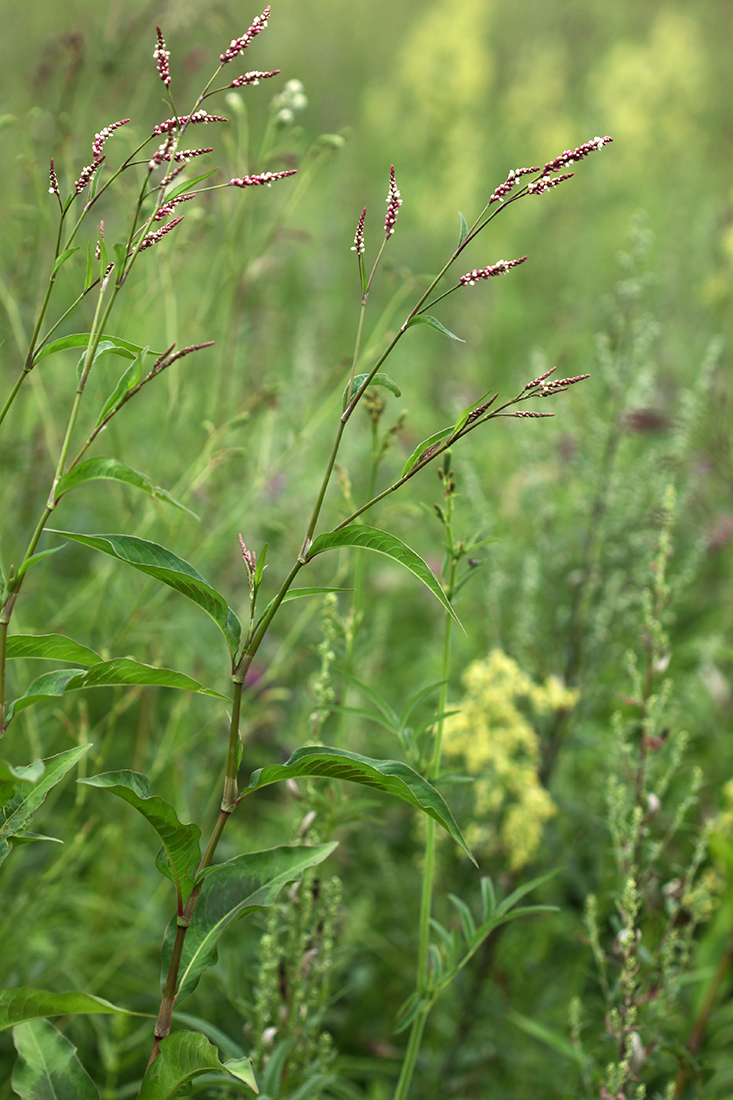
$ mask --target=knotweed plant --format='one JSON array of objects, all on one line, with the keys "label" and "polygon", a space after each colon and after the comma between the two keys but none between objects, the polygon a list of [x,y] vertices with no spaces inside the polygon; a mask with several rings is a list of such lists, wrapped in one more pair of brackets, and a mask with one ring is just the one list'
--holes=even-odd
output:
[{"label": "knotweed plant", "polygon": [[[437,824],[471,857],[459,827],[434,782],[439,776],[445,692],[428,748],[412,761],[372,759],[341,747],[293,743],[290,757],[241,776],[242,749],[247,733],[240,720],[246,678],[284,602],[332,592],[306,581],[315,558],[343,548],[375,552],[405,567],[439,601],[446,618],[445,661],[449,656],[458,563],[469,547],[453,540],[450,514],[453,494],[449,455],[471,433],[500,418],[538,419],[554,415],[544,404],[589,376],[556,377],[551,367],[503,398],[492,389],[415,447],[399,475],[380,488],[376,481],[384,447],[376,448],[370,493],[333,527],[324,522],[324,508],[346,432],[361,404],[377,424],[375,387],[399,392],[383,365],[400,342],[419,324],[458,340],[431,311],[450,294],[487,294],[484,282],[511,273],[528,258],[493,259],[461,272],[462,256],[494,218],[521,199],[539,200],[574,174],[566,170],[612,140],[598,137],[541,165],[516,169],[497,187],[470,226],[461,214],[458,245],[416,300],[379,356],[361,350],[370,292],[384,251],[395,234],[403,201],[394,165],[390,169],[385,216],[374,220],[362,209],[354,240],[361,298],[355,342],[332,442],[295,558],[282,570],[270,602],[260,599],[268,547],[254,545],[245,528],[240,536],[242,590],[228,598],[174,551],[136,535],[61,530],[51,525],[65,497],[100,479],[123,483],[175,506],[179,502],[145,475],[111,456],[89,454],[103,432],[144,389],[182,359],[206,351],[212,339],[157,352],[111,334],[114,311],[153,249],[175,249],[178,229],[203,192],[289,186],[296,167],[245,165],[223,182],[215,182],[215,169],[198,170],[213,149],[208,137],[228,120],[209,109],[215,96],[238,94],[276,76],[280,70],[240,72],[242,57],[269,22],[269,6],[220,55],[217,69],[185,112],[174,96],[176,69],[162,29],[157,27],[152,57],[170,109],[128,156],[114,162],[115,142],[130,118],[115,119],[93,135],[91,160],[67,183],[52,156],[47,187],[58,218],[51,265],[25,357],[0,410],[0,430],[8,433],[23,384],[53,356],[75,348],[80,356],[65,428],[26,546],[19,546],[0,576],[0,728],[12,755],[17,716],[35,704],[96,687],[162,686],[207,696],[213,708],[225,705],[229,716],[224,775],[210,777],[222,789],[215,821],[183,823],[177,809],[152,792],[147,776],[128,769],[81,777],[78,782],[121,798],[149,822],[162,844],[155,866],[170,883],[172,917],[163,936],[162,996],[138,1064],[139,1095],[149,1100],[168,1097],[197,1076],[215,1074],[237,1088],[257,1090],[256,1071],[268,1072],[267,1027],[282,1027],[288,1043],[301,1036],[300,1065],[320,1074],[307,1095],[326,1088],[329,1053],[320,1028],[327,997],[322,961],[332,943],[338,884],[319,901],[315,869],[335,849],[335,842],[311,843],[307,814],[297,842],[216,862],[218,846],[232,814],[246,815],[248,800],[271,784],[341,779],[385,792],[428,815],[428,837],[421,911],[417,990],[402,1013],[401,1024],[412,1028],[395,1096],[407,1096],[430,1006],[493,929],[508,919],[529,883],[497,905],[489,878],[481,882],[482,913],[478,927],[467,904],[457,901],[466,943],[442,930],[438,947],[429,940]],[[216,623],[226,646],[231,692],[225,697],[182,671],[100,653],[62,634],[23,633],[14,628],[27,589],[41,569],[54,569],[54,553],[70,541],[138,571],[185,596]],[[255,1014],[262,1027],[250,1054],[224,1061],[203,1030],[173,1029],[173,1015],[216,961],[218,940],[233,921],[276,904],[283,888],[301,880],[299,891],[290,891],[289,937],[302,962],[285,976],[304,1006],[278,1017],[274,990],[263,981],[255,996]],[[45,1018],[98,1012],[124,1014],[127,1010],[82,991],[60,993],[36,988],[4,990],[0,1000],[3,1026],[13,1026],[18,1059],[11,1084],[20,1097],[37,1096],[50,1078],[54,1095],[98,1096],[68,1040]],[[442,457],[446,493],[447,567],[442,581],[418,554],[394,535],[363,522],[365,514]],[[91,747],[84,743],[45,760],[2,765],[0,860],[31,834],[32,817],[51,789],[80,763]],[[120,356],[128,363],[100,410],[88,410],[87,384],[102,356]],[[86,251],[75,300],[54,312],[59,272]],[[19,687],[5,675],[10,663],[26,656],[62,665]],[[126,227],[111,244],[103,215],[119,194]],[[277,118],[301,108],[302,90],[290,81],[277,104]],[[278,931],[268,930],[265,972],[283,957]],[[307,970],[308,936],[316,936],[321,963]],[[135,199],[127,209],[121,183],[133,179]],[[90,318],[86,332],[72,332],[76,317]],[[321,730],[316,721],[302,739]]]}]

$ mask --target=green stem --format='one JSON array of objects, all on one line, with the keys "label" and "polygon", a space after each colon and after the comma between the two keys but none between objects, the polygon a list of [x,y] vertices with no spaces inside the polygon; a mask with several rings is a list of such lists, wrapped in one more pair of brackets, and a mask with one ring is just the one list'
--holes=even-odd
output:
[{"label": "green stem", "polygon": [[413,1020],[410,1031],[399,1078],[394,1095],[394,1100],[406,1100],[414,1072],[425,1026],[432,1004],[428,1003],[420,1011]]}]

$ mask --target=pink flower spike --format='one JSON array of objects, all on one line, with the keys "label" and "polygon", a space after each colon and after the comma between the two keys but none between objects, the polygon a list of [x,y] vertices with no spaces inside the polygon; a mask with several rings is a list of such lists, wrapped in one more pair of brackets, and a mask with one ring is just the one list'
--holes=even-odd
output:
[{"label": "pink flower spike", "polygon": [[196,193],[186,193],[178,196],[162,204],[154,214],[154,220],[161,221],[166,217],[170,215],[177,205],[186,201],[192,200],[196,197]]},{"label": "pink flower spike", "polygon": [[459,281],[460,285],[473,285],[479,280],[486,279],[504,274],[514,267],[523,263],[529,257],[525,256],[519,258],[507,261],[501,260],[483,269],[474,269],[462,276]]},{"label": "pink flower spike", "polygon": [[148,233],[141,243],[139,251],[142,251],[158,243],[164,236],[178,225],[183,219],[183,215],[181,215],[154,232]]},{"label": "pink flower spike", "polygon": [[48,190],[50,194],[55,194],[60,200],[60,193],[59,186],[55,169],[54,159],[53,156],[50,160],[49,181],[50,185]]},{"label": "pink flower spike", "polygon": [[590,141],[586,142],[573,150],[567,150],[551,161],[546,163],[543,170],[543,174],[547,174],[551,172],[556,172],[569,165],[577,162],[588,156],[591,152],[602,148],[613,141],[611,136],[607,135],[604,137],[597,137]]},{"label": "pink flower spike", "polygon": [[101,157],[104,145],[113,132],[130,121],[130,118],[125,118],[111,124],[95,134],[95,138],[92,144],[92,150],[95,161]]},{"label": "pink flower spike", "polygon": [[554,413],[541,412],[537,411],[524,410],[522,411],[517,411],[509,415],[519,418],[541,418],[554,417]]},{"label": "pink flower spike", "polygon": [[366,208],[364,208],[359,219],[355,235],[354,242],[350,249],[357,252],[357,256],[363,255],[365,250],[364,231],[364,224],[366,212]]},{"label": "pink flower spike", "polygon": [[232,81],[229,87],[234,88],[253,85],[257,85],[261,80],[269,78],[279,74],[282,70],[278,69],[271,71],[250,71],[238,77]]},{"label": "pink flower spike", "polygon": [[172,132],[189,124],[193,125],[212,122],[228,122],[228,119],[223,116],[212,115],[202,109],[189,116],[184,115],[177,118],[170,118],[154,126],[153,131],[153,135],[159,135]]},{"label": "pink flower spike", "polygon": [[239,532],[239,540],[241,548],[243,560],[249,575],[250,585],[253,581],[256,568],[256,554],[254,551],[250,552],[246,546],[242,534]]},{"label": "pink flower spike", "polygon": [[396,185],[394,164],[390,171],[390,181],[387,199],[388,208],[385,221],[385,232],[387,240],[393,234],[398,211],[402,204],[400,193]]},{"label": "pink flower spike", "polygon": [[156,62],[156,67],[161,80],[168,87],[171,81],[169,65],[169,59],[170,53],[166,48],[166,44],[160,27],[156,26],[157,41],[153,56]]},{"label": "pink flower spike", "polygon": [[292,169],[278,172],[266,172],[238,178],[233,178],[229,180],[227,186],[233,186],[241,188],[264,185],[271,186],[272,182],[276,181],[283,178],[297,174],[297,170]]},{"label": "pink flower spike", "polygon": [[251,25],[244,34],[238,38],[231,41],[229,46],[225,52],[220,55],[220,61],[222,65],[229,63],[247,48],[256,35],[266,28],[271,9],[269,4],[264,10],[261,15],[256,17]]},{"label": "pink flower spike", "polygon": [[527,193],[538,195],[542,194],[566,180],[573,177],[574,173],[567,173],[556,177],[543,176],[527,185]]},{"label": "pink flower spike", "polygon": [[79,178],[75,183],[74,188],[77,195],[83,191],[89,183],[98,169],[105,159],[104,154],[82,170]]},{"label": "pink flower spike", "polygon": [[497,202],[503,202],[505,196],[511,192],[519,179],[526,174],[534,174],[541,170],[539,166],[535,167],[525,167],[510,171],[506,181],[495,189],[489,201],[489,205]]},{"label": "pink flower spike", "polygon": [[[182,150],[175,153],[172,158],[176,163],[186,163],[196,157],[209,153],[213,151],[213,147]],[[170,157],[166,157],[166,159],[171,159]]]}]

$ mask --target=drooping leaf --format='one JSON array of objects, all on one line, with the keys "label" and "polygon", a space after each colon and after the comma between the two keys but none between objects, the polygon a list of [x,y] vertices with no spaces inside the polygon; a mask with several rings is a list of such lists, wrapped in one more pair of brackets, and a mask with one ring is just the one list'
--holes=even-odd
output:
[{"label": "drooping leaf", "polygon": [[460,226],[459,246],[464,242],[468,234],[468,228],[467,223],[465,218],[461,212],[459,212]]},{"label": "drooping leaf", "polygon": [[52,1025],[43,1019],[35,1019],[17,1025],[13,1030],[13,1038],[18,1056],[12,1075],[12,1086],[15,1093],[23,1100],[99,1100],[99,1092],[77,1057],[75,1046]]},{"label": "drooping leaf", "polygon": [[61,993],[55,993],[43,990],[30,988],[0,989],[0,1032],[27,1020],[45,1017],[79,1014],[119,1014],[139,1016],[144,1014],[130,1012],[96,996],[76,991]]},{"label": "drooping leaf", "polygon": [[[342,400],[342,412],[347,406],[370,375],[366,373],[355,375],[351,386],[347,385],[345,388]],[[388,389],[397,397],[401,397],[401,391],[395,382],[385,373],[378,372],[371,378],[369,386],[377,386]]]},{"label": "drooping leaf", "polygon": [[72,662],[91,666],[102,661],[101,657],[93,650],[61,634],[32,635],[11,635],[7,640],[6,658],[22,658],[43,659]]},{"label": "drooping leaf", "polygon": [[126,563],[169,586],[196,603],[212,618],[225,636],[232,656],[236,651],[241,635],[241,624],[222,596],[187,562],[159,544],[133,536],[117,534],[83,535],[72,531],[48,531],[99,551]]},{"label": "drooping leaf", "polygon": [[[43,346],[34,357],[33,364],[37,364],[40,360],[57,352],[71,348],[82,348],[88,346],[91,333],[82,333],[80,334],[71,334],[53,341]],[[120,354],[132,359],[142,350],[140,346],[117,337],[104,334],[101,339],[112,344],[118,349]]]},{"label": "drooping leaf", "polygon": [[442,429],[428,437],[420,443],[406,461],[401,473],[401,477],[404,477],[418,462],[427,450],[453,434],[453,427],[449,426]]},{"label": "drooping leaf", "polygon": [[395,536],[387,532],[361,524],[357,524],[322,534],[315,539],[308,553],[308,560],[325,551],[346,547],[356,547],[370,550],[388,557],[406,568],[422,581],[456,622],[463,629],[459,620],[445,594],[438,578],[423,559],[414,551]]},{"label": "drooping leaf", "polygon": [[154,497],[172,505],[197,519],[199,517],[165,490],[155,485],[148,476],[113,458],[105,457],[96,457],[84,461],[70,470],[59,479],[56,488],[56,500],[60,499],[69,490],[83,483],[93,480],[115,480],[142,490]]},{"label": "drooping leaf", "polygon": [[10,704],[6,713],[6,724],[10,722],[18,712],[30,706],[63,696],[70,691],[112,686],[158,686],[190,691],[228,701],[228,697],[204,686],[186,674],[178,671],[140,663],[128,658],[115,658],[109,661],[100,661],[88,669],[76,668],[52,671],[41,675],[30,684],[25,693]]},{"label": "drooping leaf", "polygon": [[202,1033],[189,1031],[177,1031],[161,1041],[158,1055],[147,1071],[142,1083],[139,1100],[167,1100],[175,1094],[181,1086],[201,1075],[217,1071],[241,1081],[257,1094],[258,1090],[251,1059],[231,1060],[222,1064],[216,1047]]},{"label": "drooping leaf", "polygon": [[421,810],[440,824],[469,857],[473,860],[448,805],[435,788],[410,767],[399,761],[373,759],[341,749],[319,746],[306,746],[296,750],[285,764],[267,766],[254,772],[245,794],[283,780],[301,777],[322,777],[358,783],[381,790]]},{"label": "drooping leaf", "polygon": [[140,380],[143,365],[149,349],[147,347],[142,349],[118,380],[114,389],[104,403],[95,423],[96,428],[105,420],[109,413],[116,409],[128,392],[136,386]]},{"label": "drooping leaf", "polygon": [[10,804],[0,825],[0,864],[6,857],[10,849],[10,839],[25,835],[34,814],[44,801],[48,793],[92,746],[87,742],[42,761],[45,767],[42,775],[31,785],[24,784]]},{"label": "drooping leaf", "polygon": [[52,270],[52,274],[55,274],[60,268],[75,252],[79,250],[79,246],[70,248],[69,248],[60,253],[54,263]]},{"label": "drooping leaf", "polygon": [[[245,854],[209,869],[204,878],[200,896],[184,941],[176,1000],[177,1005],[195,989],[204,970],[214,965],[217,959],[217,943],[224,929],[233,921],[256,909],[273,904],[283,886],[299,878],[303,871],[322,862],[336,847],[335,842],[312,847],[280,847],[265,851]],[[176,923],[173,919],[166,930],[163,948],[162,986],[164,985],[176,933]]]},{"label": "drooping leaf", "polygon": [[61,547],[55,547],[38,552],[32,555],[21,564],[18,570],[17,579],[23,576],[27,570],[40,561],[57,552]]},{"label": "drooping leaf", "polygon": [[[169,877],[174,883],[184,903],[191,894],[195,881],[196,870],[200,859],[200,827],[193,823],[184,825],[179,820],[172,806],[161,798],[150,794],[149,782],[146,776],[132,771],[116,771],[82,779],[78,782],[94,787],[108,790],[134,807],[152,826],[160,838],[168,859]],[[159,863],[159,869],[165,873]]]},{"label": "drooping leaf", "polygon": [[466,342],[460,338],[445,327],[433,316],[425,314],[418,314],[410,320],[407,327],[420,323],[426,324],[457,342]]}]

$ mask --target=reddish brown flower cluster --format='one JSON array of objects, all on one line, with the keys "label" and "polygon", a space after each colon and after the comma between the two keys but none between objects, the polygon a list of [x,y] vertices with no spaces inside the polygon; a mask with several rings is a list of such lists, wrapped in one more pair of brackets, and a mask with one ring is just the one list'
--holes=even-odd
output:
[{"label": "reddish brown flower cluster", "polygon": [[242,534],[238,534],[243,560],[247,570],[250,586],[253,586],[256,568],[256,552],[247,550]]},{"label": "reddish brown flower cluster", "polygon": [[191,353],[214,345],[215,341],[210,341],[202,343],[190,345],[173,354],[174,344],[164,351],[155,362],[149,377],[152,377],[157,374],[166,369],[176,361],[186,356]]},{"label": "reddish brown flower cluster", "polygon": [[183,219],[183,214],[157,230],[147,234],[141,243],[139,251],[142,251],[158,243],[164,236],[178,225]]},{"label": "reddish brown flower cluster", "polygon": [[264,10],[262,14],[254,19],[252,24],[242,36],[232,40],[226,51],[220,55],[220,61],[222,65],[230,62],[247,48],[256,35],[266,28],[271,8],[269,4]]},{"label": "reddish brown flower cluster", "polygon": [[178,118],[170,118],[165,120],[161,123],[154,126],[153,131],[153,135],[159,135],[181,129],[186,126],[212,122],[228,122],[228,119],[223,116],[212,115],[202,109],[189,116],[183,115]]},{"label": "reddish brown flower cluster", "polygon": [[504,198],[511,192],[519,179],[526,174],[534,174],[541,170],[539,166],[525,167],[510,171],[506,181],[495,189],[489,201],[489,205],[499,201],[503,202]]},{"label": "reddish brown flower cluster", "polygon": [[238,178],[233,178],[228,182],[228,186],[233,186],[242,188],[250,186],[257,186],[264,185],[271,186],[272,182],[276,181],[283,178],[297,174],[297,170],[292,169],[278,172],[266,172]]},{"label": "reddish brown flower cluster", "polygon": [[543,170],[543,176],[551,172],[556,172],[569,165],[577,162],[588,156],[591,152],[602,148],[613,140],[610,136],[606,135],[605,137],[596,137],[592,140],[585,143],[573,150],[567,150],[551,161],[546,163]]},{"label": "reddish brown flower cluster", "polygon": [[364,208],[359,219],[354,239],[354,243],[351,247],[351,250],[357,252],[357,256],[363,255],[365,250],[364,229],[364,224],[366,212],[366,208]]},{"label": "reddish brown flower cluster", "polygon": [[188,163],[190,160],[213,151],[213,147],[204,147],[204,148],[180,150],[175,153],[170,157],[164,159],[171,159],[177,163]]},{"label": "reddish brown flower cluster", "polygon": [[554,413],[543,412],[530,410],[521,410],[510,414],[518,418],[541,418],[554,417]]},{"label": "reddish brown flower cluster", "polygon": [[473,285],[480,280],[498,276],[507,272],[512,268],[521,264],[527,259],[527,255],[509,261],[501,260],[492,265],[488,266],[483,269],[474,269],[462,276],[459,281],[461,285]]},{"label": "reddish brown flower cluster", "polygon": [[101,158],[103,148],[105,143],[114,131],[129,122],[130,118],[125,118],[109,125],[96,134],[92,146],[93,157],[95,161]]},{"label": "reddish brown flower cluster", "polygon": [[258,84],[260,80],[267,79],[279,74],[282,70],[278,69],[270,71],[250,71],[238,77],[232,81],[229,87],[234,88]]},{"label": "reddish brown flower cluster", "polygon": [[93,163],[83,168],[78,179],[75,183],[74,188],[77,195],[83,191],[89,183],[98,169],[105,159],[104,154],[100,157],[95,159]]},{"label": "reddish brown flower cluster", "polygon": [[156,66],[159,76],[166,87],[170,85],[171,77],[170,78],[169,59],[170,53],[166,48],[166,44],[162,34],[161,28],[157,25],[157,41],[153,56],[156,62]]},{"label": "reddish brown flower cluster", "polygon": [[178,196],[162,204],[154,214],[154,220],[159,221],[170,215],[177,205],[195,198],[196,193],[187,193]]},{"label": "reddish brown flower cluster", "polygon": [[542,383],[537,390],[536,396],[545,397],[567,389],[572,385],[577,383],[590,377],[588,373],[576,376],[554,380],[546,383]]},{"label": "reddish brown flower cluster", "polygon": [[390,181],[387,199],[386,200],[388,207],[385,222],[385,233],[387,240],[393,234],[398,211],[402,204],[400,193],[396,185],[394,164],[390,171]]},{"label": "reddish brown flower cluster", "polygon": [[543,176],[527,185],[527,193],[539,195],[558,185],[564,181],[572,177],[575,173],[567,173],[556,177]]},{"label": "reddish brown flower cluster", "polygon": [[498,396],[498,393],[488,401],[474,409],[469,414],[466,421],[466,425],[471,424],[482,416],[490,407],[495,401]]},{"label": "reddish brown flower cluster", "polygon": [[49,193],[54,194],[60,199],[60,193],[58,181],[55,169],[54,159],[53,156],[50,160],[49,177]]}]

